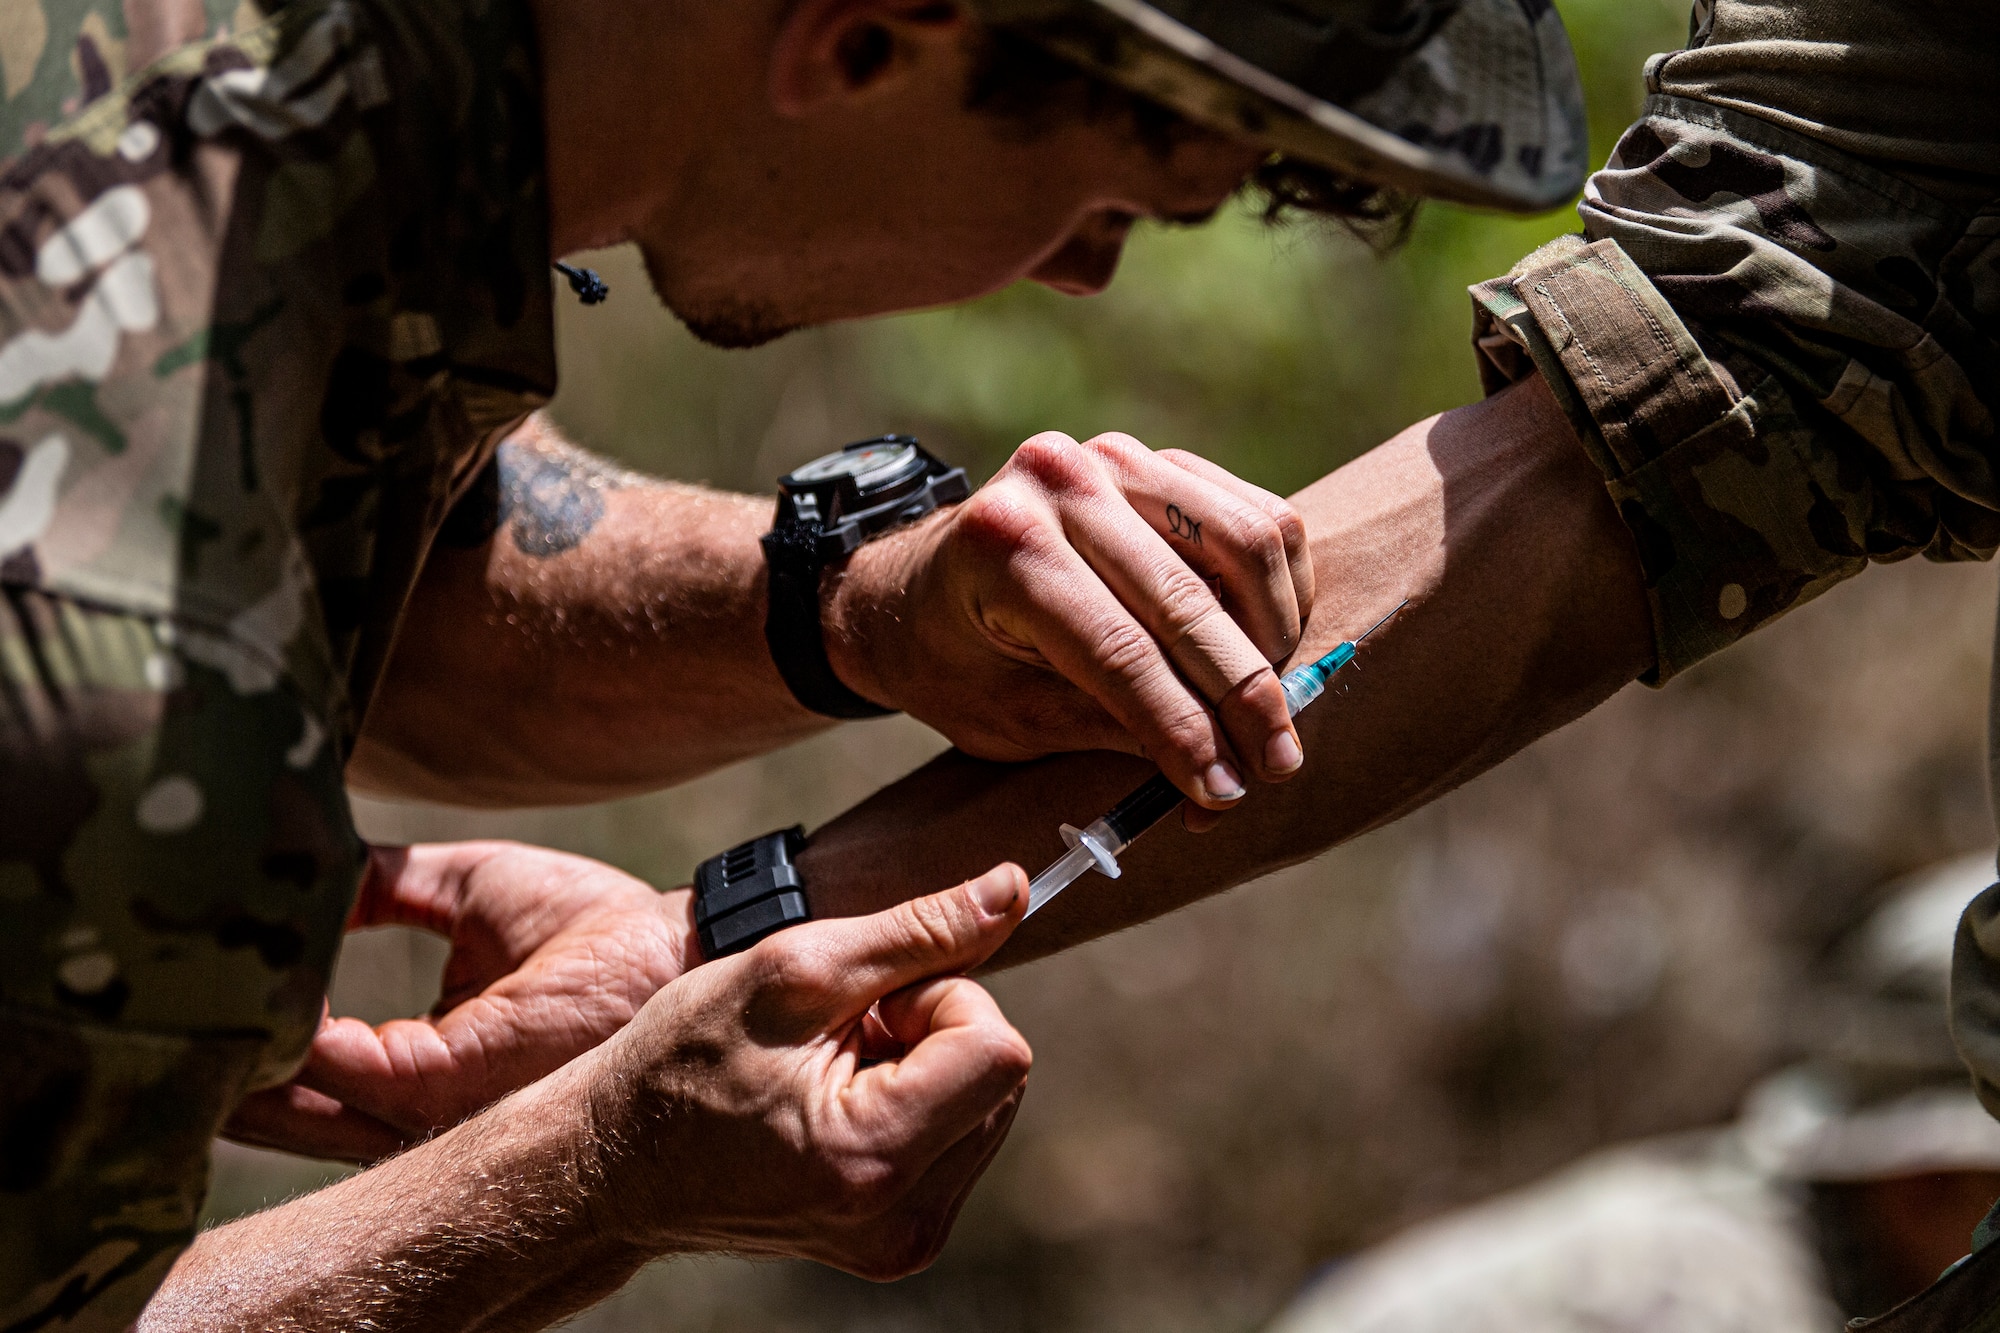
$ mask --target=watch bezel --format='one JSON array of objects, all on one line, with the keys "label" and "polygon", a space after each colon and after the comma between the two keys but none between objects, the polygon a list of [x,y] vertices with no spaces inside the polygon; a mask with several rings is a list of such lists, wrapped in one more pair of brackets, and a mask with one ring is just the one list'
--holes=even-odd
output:
[{"label": "watch bezel", "polygon": [[[952,476],[962,470],[951,469],[924,450],[918,440],[908,435],[886,435],[852,443],[811,461],[779,479],[780,505],[778,523],[809,522],[816,524],[822,535],[823,558],[837,558],[880,532],[923,515],[903,513],[903,503],[929,489],[953,490]],[[798,473],[825,460],[889,443],[909,451],[907,461],[881,481],[864,484],[865,473],[801,480]],[[933,502],[924,507],[924,514],[938,506]]]},{"label": "watch bezel", "polygon": [[[884,474],[891,485],[906,479],[912,471],[923,472],[926,466],[925,451],[914,437],[892,434],[851,443],[800,465],[780,480],[779,485],[792,490],[819,489],[851,483],[858,489],[862,488],[863,479],[875,474]],[[808,471],[865,451],[886,447],[902,455],[892,464],[878,464],[865,471],[850,471],[834,473],[821,477],[804,476]]]}]

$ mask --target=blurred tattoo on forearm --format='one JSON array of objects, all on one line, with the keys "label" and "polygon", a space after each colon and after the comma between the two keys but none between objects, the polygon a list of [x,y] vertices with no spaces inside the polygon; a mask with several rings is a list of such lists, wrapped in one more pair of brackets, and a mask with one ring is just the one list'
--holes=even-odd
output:
[{"label": "blurred tattoo on forearm", "polygon": [[583,451],[539,441],[531,443],[515,438],[502,442],[496,454],[499,484],[498,518],[508,525],[515,545],[522,553],[546,559],[571,550],[580,545],[605,514],[607,493],[624,488],[631,477]]},{"label": "blurred tattoo on forearm", "polygon": [[605,515],[607,493],[625,488],[637,478],[584,451],[545,440],[530,440],[519,434],[502,442],[495,455],[462,496],[438,534],[440,544],[458,549],[474,549],[487,544],[505,524],[518,551],[539,558],[550,558],[577,548]]}]

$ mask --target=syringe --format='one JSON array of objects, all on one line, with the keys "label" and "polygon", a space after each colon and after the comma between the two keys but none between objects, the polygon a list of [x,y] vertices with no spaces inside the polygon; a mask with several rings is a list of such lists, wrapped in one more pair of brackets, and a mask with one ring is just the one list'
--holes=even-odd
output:
[{"label": "syringe", "polygon": [[[1156,774],[1085,829],[1063,824],[1060,832],[1070,849],[1031,881],[1028,917],[1093,867],[1108,878],[1118,878],[1123,873],[1117,859],[1138,837],[1181,805],[1183,795],[1164,774]],[[1407,598],[1364,633],[1339,645],[1318,660],[1289,672],[1280,678],[1290,716],[1296,716],[1324,693],[1331,677],[1355,658],[1359,644],[1407,605]]]}]

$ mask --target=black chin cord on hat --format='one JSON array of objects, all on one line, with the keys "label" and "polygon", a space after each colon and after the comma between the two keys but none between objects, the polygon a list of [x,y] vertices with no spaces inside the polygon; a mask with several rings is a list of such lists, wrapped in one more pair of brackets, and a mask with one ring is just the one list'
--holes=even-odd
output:
[{"label": "black chin cord on hat", "polygon": [[553,267],[563,275],[582,304],[595,305],[605,301],[609,293],[609,287],[595,270],[587,268],[576,268],[557,260]]}]

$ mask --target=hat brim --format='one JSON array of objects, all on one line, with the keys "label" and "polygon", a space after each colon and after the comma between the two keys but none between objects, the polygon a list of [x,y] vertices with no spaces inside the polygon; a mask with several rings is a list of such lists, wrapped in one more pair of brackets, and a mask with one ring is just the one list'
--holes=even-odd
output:
[{"label": "hat brim", "polygon": [[1565,204],[1579,192],[1588,170],[1587,132],[1580,81],[1567,35],[1550,0],[1467,0],[1421,47],[1403,58],[1382,85],[1346,106],[1334,104],[1262,69],[1144,0],[976,0],[989,21],[1014,27],[1074,62],[1197,121],[1357,178],[1414,195],[1515,212],[1540,212]]}]

